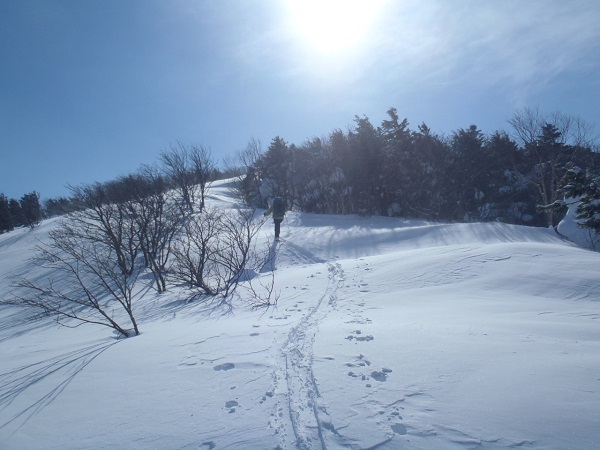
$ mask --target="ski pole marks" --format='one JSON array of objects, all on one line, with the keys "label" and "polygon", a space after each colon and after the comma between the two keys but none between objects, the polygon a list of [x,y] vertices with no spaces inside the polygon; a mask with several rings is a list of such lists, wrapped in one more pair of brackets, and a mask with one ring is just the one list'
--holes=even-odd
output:
[{"label": "ski pole marks", "polygon": [[324,293],[315,305],[288,334],[287,339],[279,350],[277,366],[274,376],[275,393],[277,393],[278,403],[273,423],[280,440],[280,448],[295,448],[305,450],[327,448],[326,442],[329,436],[339,437],[322,401],[313,371],[313,346],[320,322],[337,304],[337,292],[344,280],[344,273],[339,263],[328,263],[328,284]]}]

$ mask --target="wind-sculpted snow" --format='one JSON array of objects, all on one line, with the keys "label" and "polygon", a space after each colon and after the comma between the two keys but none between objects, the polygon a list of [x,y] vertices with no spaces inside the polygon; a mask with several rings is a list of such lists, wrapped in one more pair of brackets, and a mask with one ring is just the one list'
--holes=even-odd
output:
[{"label": "wind-sculpted snow", "polygon": [[[593,449],[600,443],[600,306],[599,255],[563,241],[551,230],[495,224],[440,224],[389,218],[314,215],[290,212],[282,224],[282,241],[273,243],[273,227],[269,219],[258,234],[257,247],[268,250],[272,260],[243,280],[258,289],[273,280],[277,306],[252,310],[252,290],[239,289],[240,297],[225,303],[192,297],[187,289],[174,287],[159,296],[147,285],[141,285],[135,299],[142,335],[119,341],[102,327],[59,328],[52,320],[33,321],[21,311],[8,306],[0,307],[0,449],[281,449],[508,449]],[[30,274],[36,278],[54,275],[28,263],[32,247],[47,235],[51,221],[32,231],[19,230],[0,236],[0,297],[10,296],[10,277]],[[213,206],[238,208],[226,183],[215,183],[206,201]]]},{"label": "wind-sculpted snow", "polygon": [[516,226],[498,223],[446,224],[403,220],[383,217],[363,218],[352,216],[311,215],[292,213],[284,223],[283,230],[288,231],[291,241],[302,242],[305,251],[324,259],[344,259],[376,255],[391,252],[458,245],[481,245],[497,243],[520,242],[554,243],[565,245],[553,230]]}]

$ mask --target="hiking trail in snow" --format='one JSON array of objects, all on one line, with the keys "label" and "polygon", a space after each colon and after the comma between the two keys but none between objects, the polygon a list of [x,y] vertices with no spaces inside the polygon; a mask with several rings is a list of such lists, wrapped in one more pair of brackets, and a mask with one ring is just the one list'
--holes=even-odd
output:
[{"label": "hiking trail in snow", "polygon": [[[346,277],[339,263],[329,262],[327,266],[328,272],[328,283],[325,291],[313,307],[288,334],[285,342],[279,347],[274,378],[274,391],[277,398],[277,404],[271,425],[275,428],[280,440],[280,448],[317,449],[327,449],[327,441],[334,440],[339,442],[342,438],[335,429],[319,391],[313,371],[313,346],[320,322],[337,306],[338,297],[337,292]],[[299,253],[295,246],[294,252]]]}]

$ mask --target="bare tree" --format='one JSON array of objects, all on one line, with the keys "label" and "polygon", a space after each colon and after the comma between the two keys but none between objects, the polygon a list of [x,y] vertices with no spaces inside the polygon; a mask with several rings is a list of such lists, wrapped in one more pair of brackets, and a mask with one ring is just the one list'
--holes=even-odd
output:
[{"label": "bare tree", "polygon": [[73,231],[83,242],[101,242],[111,249],[119,267],[124,275],[132,275],[135,269],[136,260],[140,250],[139,234],[135,223],[132,219],[126,204],[126,200],[130,194],[123,187],[122,183],[112,182],[105,184],[97,183],[93,185],[86,185],[78,187],[70,187],[75,202],[80,210],[68,216],[70,222],[74,224]]},{"label": "bare tree", "polygon": [[156,283],[156,288],[159,293],[165,292],[167,288],[166,273],[173,240],[182,223],[182,217],[175,203],[169,200],[167,196],[167,184],[156,168],[146,166],[137,174],[126,177],[120,180],[121,187],[127,194],[127,198],[122,202],[135,226],[138,236],[140,249],[144,257],[145,265],[151,271]]},{"label": "bare tree", "polygon": [[225,297],[234,292],[243,276],[255,272],[258,268],[263,266],[264,262],[254,250],[253,243],[262,223],[254,220],[255,208],[245,208],[223,214],[221,222],[221,232],[219,236],[217,265],[222,279],[226,280],[223,286],[222,292]]},{"label": "bare tree", "polygon": [[175,188],[179,193],[181,197],[182,212],[187,208],[189,212],[193,211],[193,193],[192,189],[193,185],[189,171],[189,165],[183,145],[178,143],[178,147],[171,147],[171,150],[161,153],[160,158],[163,165],[163,170],[168,177]]},{"label": "bare tree", "polygon": [[594,125],[579,117],[561,112],[555,112],[547,114],[540,112],[539,108],[535,108],[523,107],[515,112],[512,117],[508,122],[512,127],[514,138],[524,146],[531,145],[542,135],[543,129],[547,124],[551,124],[555,126],[560,133],[560,143],[578,147],[594,148],[597,140],[594,134]]},{"label": "bare tree", "polygon": [[199,207],[199,211],[203,211],[205,206],[205,198],[214,172],[216,167],[210,149],[203,146],[193,145],[189,147],[189,157],[192,171],[194,176],[193,178],[199,198],[200,205]]},{"label": "bare tree", "polygon": [[55,317],[58,322],[66,326],[76,326],[85,323],[107,326],[124,336],[139,335],[139,330],[133,311],[133,291],[137,278],[137,272],[124,273],[112,246],[103,240],[97,239],[90,235],[95,229],[84,226],[81,222],[65,219],[56,229],[50,232],[50,242],[39,246],[34,261],[36,265],[53,270],[52,277],[41,281],[33,281],[24,277],[14,284],[18,292],[9,302],[14,305],[40,309],[47,314]]},{"label": "bare tree", "polygon": [[595,144],[596,139],[593,134],[594,130],[594,125],[577,116],[575,116],[558,112],[555,112],[549,115],[549,120],[546,121],[555,125],[561,134],[563,143],[568,144],[574,147],[587,148],[592,148]]},{"label": "bare tree", "polygon": [[524,146],[533,143],[540,135],[543,127],[547,121],[538,108],[523,107],[515,112],[512,117],[508,122],[512,127],[514,133],[513,137]]},{"label": "bare tree", "polygon": [[218,238],[220,230],[221,212],[215,209],[206,209],[201,215],[192,217],[184,224],[184,232],[178,237],[174,251],[175,261],[172,270],[173,279],[200,289],[203,294],[214,296],[221,290],[221,280],[218,276],[215,265]]},{"label": "bare tree", "polygon": [[545,213],[548,227],[556,226],[557,213],[556,208],[547,206],[552,205],[558,200],[557,191],[560,181],[566,173],[567,167],[576,163],[580,154],[594,145],[593,126],[577,117],[557,112],[550,114],[543,114],[537,109],[524,108],[517,111],[509,121],[512,126],[517,139],[522,143],[525,157],[521,167],[515,167],[515,172],[536,189],[541,210]]},{"label": "bare tree", "polygon": [[174,252],[175,260],[172,270],[173,277],[178,281],[200,290],[201,294],[226,298],[234,293],[244,275],[255,271],[264,264],[261,255],[254,251],[253,240],[260,227],[260,222],[254,221],[254,209],[243,209],[227,212],[207,207],[202,214],[191,217],[184,227],[185,231],[179,238]]},{"label": "bare tree", "polygon": [[259,164],[263,154],[262,145],[260,140],[252,138],[244,149],[238,152],[228,163],[230,167],[235,167],[243,173],[240,177],[240,181],[236,186],[235,195],[247,205],[261,205],[265,203],[260,190],[261,185],[264,174],[260,164]]},{"label": "bare tree", "polygon": [[179,142],[176,147],[171,147],[170,151],[163,152],[160,157],[164,171],[179,193],[181,197],[181,207],[183,213],[194,213],[198,194],[200,199],[199,211],[203,211],[206,191],[209,186],[210,178],[215,168],[210,149],[202,146],[186,146]]},{"label": "bare tree", "polygon": [[255,138],[251,138],[247,144],[244,150],[242,150],[236,155],[237,161],[241,167],[247,169],[253,166],[258,162],[261,157],[263,153],[261,140]]},{"label": "bare tree", "polygon": [[[21,293],[12,302],[22,306],[36,307],[56,316],[59,322],[66,323],[65,319],[72,319],[80,323],[94,323],[109,326],[124,335],[139,333],[132,306],[133,289],[141,269],[137,262],[141,246],[139,227],[131,212],[131,203],[136,194],[128,178],[107,183],[70,187],[74,202],[79,210],[65,217],[58,227],[50,233],[50,244],[39,246],[35,261],[40,266],[52,269],[63,276],[57,282],[51,279],[43,283],[24,278],[16,282]],[[122,325],[123,315],[133,328],[132,332]]]}]

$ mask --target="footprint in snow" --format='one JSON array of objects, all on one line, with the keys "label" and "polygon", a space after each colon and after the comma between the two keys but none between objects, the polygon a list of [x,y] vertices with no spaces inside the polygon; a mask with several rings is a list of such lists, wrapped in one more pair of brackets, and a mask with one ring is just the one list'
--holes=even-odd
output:
[{"label": "footprint in snow", "polygon": [[370,361],[366,360],[361,354],[359,358],[360,359],[347,363],[346,364],[347,367],[362,367],[369,366],[371,365]]},{"label": "footprint in snow", "polygon": [[374,339],[375,338],[371,335],[361,336],[362,333],[361,330],[357,330],[353,332],[354,335],[347,336],[346,338],[347,340],[366,341],[370,341]]},{"label": "footprint in snow", "polygon": [[218,371],[227,371],[232,369],[235,368],[235,364],[231,363],[225,363],[223,364],[218,365],[214,367],[213,366],[213,370]]},{"label": "footprint in snow", "polygon": [[400,423],[396,423],[391,425],[391,428],[394,433],[401,435],[405,435],[408,433],[407,430],[406,426]]},{"label": "footprint in snow", "polygon": [[387,381],[388,375],[388,374],[392,372],[392,370],[390,369],[384,368],[380,371],[372,371],[370,375],[375,380],[380,382],[384,382]]},{"label": "footprint in snow", "polygon": [[235,413],[236,409],[234,408],[240,405],[239,404],[237,401],[233,400],[232,401],[228,401],[225,403],[225,407],[229,409],[229,413]]},{"label": "footprint in snow", "polygon": [[261,403],[261,404],[267,400],[267,398],[272,398],[274,396],[274,392],[272,391],[267,391],[262,397],[259,403]]}]

